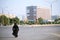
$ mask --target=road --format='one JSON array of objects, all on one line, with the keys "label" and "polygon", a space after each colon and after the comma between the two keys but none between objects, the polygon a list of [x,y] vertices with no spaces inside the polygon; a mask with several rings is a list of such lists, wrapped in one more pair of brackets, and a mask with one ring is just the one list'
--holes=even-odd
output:
[{"label": "road", "polygon": [[60,26],[53,26],[51,27],[19,27],[19,29],[18,38],[15,38],[12,34],[12,27],[0,27],[0,40],[60,40]]}]

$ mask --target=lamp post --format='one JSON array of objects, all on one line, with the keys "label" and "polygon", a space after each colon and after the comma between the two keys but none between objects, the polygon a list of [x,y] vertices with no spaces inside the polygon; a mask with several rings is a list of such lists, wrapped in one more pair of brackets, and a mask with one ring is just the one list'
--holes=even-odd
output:
[{"label": "lamp post", "polygon": [[51,10],[51,25],[52,23],[52,9],[53,3],[54,3],[58,0],[54,0],[50,2],[47,2],[50,4]]},{"label": "lamp post", "polygon": [[[51,2],[51,16],[52,14],[52,9],[53,3],[54,3],[58,0],[55,0]],[[51,25],[52,23],[52,16],[51,18]]]}]

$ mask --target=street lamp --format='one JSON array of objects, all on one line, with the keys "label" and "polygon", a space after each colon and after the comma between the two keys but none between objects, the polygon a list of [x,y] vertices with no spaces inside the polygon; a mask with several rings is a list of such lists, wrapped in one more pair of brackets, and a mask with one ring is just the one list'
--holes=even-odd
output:
[{"label": "street lamp", "polygon": [[[58,0],[54,0],[50,2],[47,2],[50,4],[51,10],[51,16],[52,14],[52,9],[53,3],[54,3]],[[52,20],[52,15],[51,17],[51,22]],[[45,0],[48,1],[50,0]],[[52,25],[52,22],[51,23]]]},{"label": "street lamp", "polygon": [[[53,3],[55,3],[57,1],[55,0],[51,2],[51,14],[52,15],[52,10]],[[53,16],[51,16],[51,19],[52,20],[52,17]],[[51,21],[51,23],[52,25],[52,21]]]},{"label": "street lamp", "polygon": [[[52,9],[53,3],[54,3],[58,0],[55,0],[51,2],[51,15],[52,13]],[[52,21],[52,18],[51,19]]]}]

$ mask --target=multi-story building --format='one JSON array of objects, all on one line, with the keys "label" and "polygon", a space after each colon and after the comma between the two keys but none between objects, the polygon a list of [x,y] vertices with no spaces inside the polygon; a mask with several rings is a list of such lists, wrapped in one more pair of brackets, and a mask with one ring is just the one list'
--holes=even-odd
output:
[{"label": "multi-story building", "polygon": [[27,9],[27,17],[28,21],[35,21],[36,19],[36,6],[28,6]]},{"label": "multi-story building", "polygon": [[53,20],[60,18],[60,16],[58,15],[53,15],[52,17],[52,21]]},{"label": "multi-story building", "polygon": [[27,9],[26,13],[27,11],[27,19],[30,21],[35,21],[39,18],[41,17],[42,18],[45,20],[50,20],[51,18],[51,13],[49,8],[42,8],[35,6],[28,6]]},{"label": "multi-story building", "polygon": [[2,15],[4,15],[9,18],[13,18],[17,17],[13,14],[4,14],[0,13],[0,17]]}]

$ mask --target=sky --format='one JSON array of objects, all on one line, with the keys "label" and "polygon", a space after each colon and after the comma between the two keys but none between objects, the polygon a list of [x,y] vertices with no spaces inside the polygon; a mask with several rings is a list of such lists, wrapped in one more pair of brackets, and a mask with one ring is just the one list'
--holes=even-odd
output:
[{"label": "sky", "polygon": [[60,15],[60,0],[0,0],[0,12],[1,14],[3,9],[3,12],[7,14],[7,13],[11,14],[15,14],[15,15],[19,17],[17,18],[24,19],[22,18],[26,17],[26,7],[29,6],[37,6],[49,8],[51,9],[51,2],[52,4],[52,15]]}]

